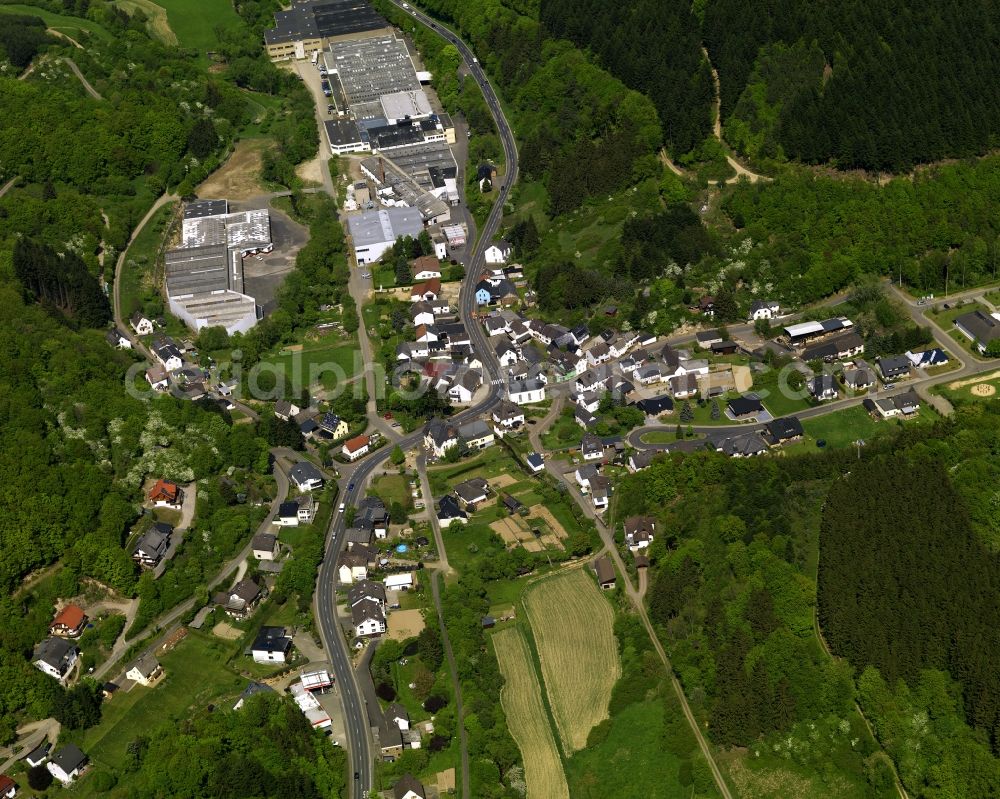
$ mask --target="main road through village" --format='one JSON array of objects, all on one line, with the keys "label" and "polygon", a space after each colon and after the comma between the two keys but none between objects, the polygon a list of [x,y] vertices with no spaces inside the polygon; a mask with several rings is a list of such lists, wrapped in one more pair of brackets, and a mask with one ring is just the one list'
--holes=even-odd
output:
[{"label": "main road through village", "polygon": [[[477,241],[469,243],[464,261],[466,275],[459,301],[461,318],[467,327],[485,368],[485,380],[489,393],[480,403],[456,415],[453,420],[457,423],[488,411],[499,402],[503,390],[492,381],[501,374],[492,349],[488,346],[482,326],[475,322],[475,300],[473,288],[484,263],[484,254],[500,225],[504,205],[518,174],[517,151],[512,131],[493,89],[469,46],[453,33],[419,12],[410,11],[414,18],[456,46],[469,72],[478,82],[495,121],[504,150],[506,165],[505,180]],[[355,677],[347,642],[338,621],[335,587],[337,557],[343,546],[346,527],[343,514],[335,513],[327,535],[325,555],[319,571],[315,604],[320,630],[341,694],[345,719],[345,731],[351,767],[350,796],[359,799],[372,789],[373,761],[367,709]],[[341,480],[338,502],[353,504],[363,495],[365,484],[372,474],[387,458],[391,448],[386,446],[360,462],[350,475]],[[405,450],[419,445],[423,438],[415,432],[395,442]],[[402,2],[392,1],[402,9]]]}]

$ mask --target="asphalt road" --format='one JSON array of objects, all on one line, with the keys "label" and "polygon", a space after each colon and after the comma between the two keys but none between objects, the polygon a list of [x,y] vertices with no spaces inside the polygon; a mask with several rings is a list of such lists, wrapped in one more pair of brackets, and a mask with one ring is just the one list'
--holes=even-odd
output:
[{"label": "asphalt road", "polygon": [[[467,326],[474,346],[484,363],[484,377],[491,389],[483,402],[453,416],[453,422],[458,423],[489,411],[500,401],[502,391],[490,381],[500,375],[499,366],[487,342],[484,330],[475,320],[476,310],[474,288],[485,261],[485,250],[499,229],[506,200],[518,174],[517,151],[512,131],[493,89],[468,46],[452,32],[420,12],[413,12],[412,17],[456,45],[470,72],[478,81],[495,121],[507,161],[507,175],[496,202],[480,232],[478,241],[469,243],[465,260],[466,274],[459,300],[460,316]],[[336,562],[344,543],[345,526],[342,513],[333,516],[327,536],[325,556],[319,572],[316,596],[316,610],[320,629],[343,700],[347,741],[351,766],[350,795],[359,799],[372,789],[373,759],[366,709],[350,660],[349,645],[341,630],[336,607]],[[365,486],[374,471],[381,466],[392,450],[391,446],[384,447],[359,462],[351,477],[342,479],[338,503],[355,504],[363,495]],[[397,442],[404,450],[422,444],[422,434],[415,431]]]}]

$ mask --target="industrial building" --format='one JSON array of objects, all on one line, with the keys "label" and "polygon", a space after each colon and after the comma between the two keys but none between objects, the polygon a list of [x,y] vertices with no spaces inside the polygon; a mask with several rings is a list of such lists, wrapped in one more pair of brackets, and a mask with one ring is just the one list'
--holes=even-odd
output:
[{"label": "industrial building", "polygon": [[348,119],[324,120],[324,125],[331,152],[336,155],[353,152],[370,151],[371,147],[367,135],[363,134],[357,123],[353,120]]},{"label": "industrial building", "polygon": [[259,317],[256,301],[244,293],[243,258],[272,250],[269,212],[265,209],[230,213],[226,200],[202,200],[185,206],[181,235],[181,246],[165,254],[166,291],[171,312],[195,331],[208,326],[223,326],[231,333],[246,331],[255,325]]},{"label": "industrial building", "polygon": [[420,212],[422,221],[426,224],[439,224],[450,220],[450,203],[427,191],[388,157],[380,155],[364,159],[361,163],[362,172],[374,183],[379,200],[386,206],[403,206],[415,208]]},{"label": "industrial building", "polygon": [[375,211],[370,211],[348,218],[349,232],[358,264],[371,263],[379,260],[386,251],[391,248],[397,239],[409,236],[416,238],[424,228],[420,213],[417,209],[405,207],[391,207]]},{"label": "industrial building", "polygon": [[337,73],[351,108],[360,103],[380,102],[383,95],[420,90],[420,83],[405,43],[391,35],[352,40],[332,42],[321,57],[329,74]]},{"label": "industrial building", "polygon": [[387,21],[377,13],[367,0],[306,0],[292,3],[289,9],[275,12],[275,28],[266,31],[264,35],[267,52],[271,60],[303,59],[327,46],[331,41],[354,36],[369,36],[374,32],[388,32],[390,27]]}]

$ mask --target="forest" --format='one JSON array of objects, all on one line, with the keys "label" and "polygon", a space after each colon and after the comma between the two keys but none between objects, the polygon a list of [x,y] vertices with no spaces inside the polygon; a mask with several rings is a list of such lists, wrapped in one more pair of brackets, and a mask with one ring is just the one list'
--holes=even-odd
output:
[{"label": "forest", "polygon": [[[890,756],[912,797],[993,796],[1000,785],[1000,761],[996,756],[997,683],[992,659],[999,647],[994,626],[999,569],[994,528],[993,454],[1000,439],[1000,402],[961,404],[954,419],[931,428],[908,428],[870,441],[859,464],[853,450],[736,462],[711,454],[664,456],[645,471],[623,478],[616,491],[618,507],[654,515],[664,532],[651,545],[652,573],[647,605],[694,709],[716,747],[749,747],[757,769],[776,776],[790,768],[809,775],[815,796],[848,782],[864,797],[895,796]],[[856,700],[876,732],[873,740],[854,706]],[[815,613],[824,639],[816,637]]]},{"label": "forest", "polygon": [[834,164],[840,168],[899,172],[909,170],[914,164],[979,154],[996,145],[1000,131],[1000,97],[995,89],[1000,75],[1000,57],[994,44],[1000,34],[1000,6],[975,0],[926,0],[917,4],[898,0],[844,0],[820,5],[784,0],[750,4],[736,0],[708,0],[703,5],[703,36],[720,78],[722,118],[727,139],[752,158]]},{"label": "forest", "polygon": [[706,137],[711,135],[715,95],[710,66],[702,54],[698,22],[689,3],[678,0],[630,0],[620,3],[609,3],[602,0],[542,0],[539,18],[546,29],[556,36],[566,38],[594,54],[602,65],[629,87],[646,95],[653,102],[663,128],[664,143],[676,157],[696,149]]}]

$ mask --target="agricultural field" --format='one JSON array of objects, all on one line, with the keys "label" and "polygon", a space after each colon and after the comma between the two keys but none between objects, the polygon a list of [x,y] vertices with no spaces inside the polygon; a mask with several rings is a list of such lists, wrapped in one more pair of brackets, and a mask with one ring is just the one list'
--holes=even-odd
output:
[{"label": "agricultural field", "polygon": [[89,33],[102,40],[111,40],[111,35],[108,30],[96,23],[79,17],[60,15],[32,5],[15,4],[5,5],[0,5],[0,13],[21,14],[39,17],[45,22],[48,27],[75,39],[79,39],[82,33]]},{"label": "agricultural field", "polygon": [[524,764],[528,799],[569,799],[569,791],[559,754],[548,722],[540,687],[525,637],[516,627],[509,627],[493,633],[492,638],[501,673],[506,681],[501,691],[501,700],[511,733],[520,748]]},{"label": "agricultural field", "polygon": [[178,45],[178,40],[169,23],[166,10],[150,0],[116,0],[115,5],[123,10],[131,16],[137,11],[141,11],[147,18],[147,28],[150,34],[163,43],[169,45]]},{"label": "agricultural field", "polygon": [[611,607],[593,581],[579,568],[536,582],[525,592],[524,603],[535,640],[545,686],[555,725],[565,752],[571,753],[584,748],[591,729],[608,717],[608,705],[612,690],[621,673],[616,641],[613,631],[614,614]]}]

